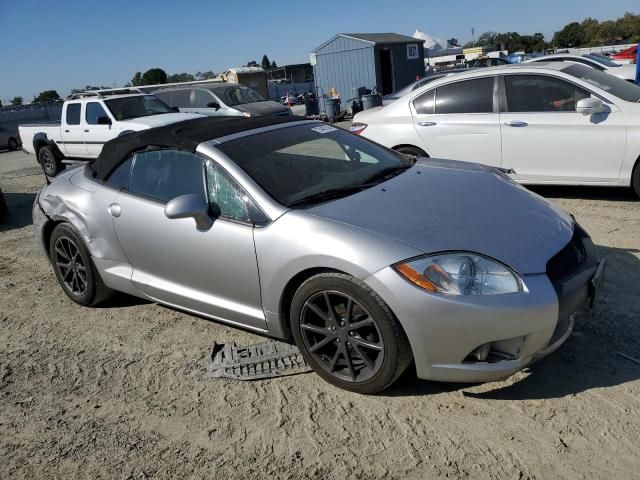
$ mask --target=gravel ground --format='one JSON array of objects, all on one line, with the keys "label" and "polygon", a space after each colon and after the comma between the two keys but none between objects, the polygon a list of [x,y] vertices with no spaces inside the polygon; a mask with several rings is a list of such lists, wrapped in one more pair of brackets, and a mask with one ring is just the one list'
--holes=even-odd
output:
[{"label": "gravel ground", "polygon": [[261,337],[120,294],[97,309],[77,307],[63,294],[46,259],[40,256],[33,239],[29,205],[44,181],[31,155],[0,152],[0,184],[12,212],[11,223],[0,227],[0,478],[440,478],[546,479],[551,478],[637,478],[640,467],[640,204],[625,190],[549,188],[535,189],[572,213],[592,235],[601,253],[609,257],[607,281],[596,311],[579,315],[575,333],[557,353],[505,381],[479,385],[453,385],[418,381],[411,370],[383,395],[365,397],[332,388],[313,373],[248,383],[206,378],[207,354],[214,341],[249,344]]}]

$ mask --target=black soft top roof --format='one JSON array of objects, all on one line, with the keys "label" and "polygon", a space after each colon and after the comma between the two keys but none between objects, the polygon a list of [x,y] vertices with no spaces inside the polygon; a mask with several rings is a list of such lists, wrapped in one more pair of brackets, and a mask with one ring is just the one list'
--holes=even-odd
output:
[{"label": "black soft top roof", "polygon": [[194,152],[200,143],[232,134],[268,126],[306,120],[304,117],[274,117],[270,116],[249,118],[245,117],[240,117],[218,116],[220,117],[205,117],[192,119],[131,133],[111,140],[104,145],[99,157],[91,162],[89,166],[93,173],[93,177],[102,180],[106,179],[114,169],[128,158],[130,154],[136,151],[143,150],[150,146],[173,148]]}]

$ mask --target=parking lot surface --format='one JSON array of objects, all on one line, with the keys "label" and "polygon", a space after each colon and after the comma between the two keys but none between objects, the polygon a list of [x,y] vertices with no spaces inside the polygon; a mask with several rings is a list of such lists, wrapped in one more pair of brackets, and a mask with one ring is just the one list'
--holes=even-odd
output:
[{"label": "parking lot surface", "polygon": [[313,373],[246,383],[206,378],[207,357],[213,342],[253,343],[262,339],[247,332],[120,294],[98,308],[83,308],[71,302],[63,293],[47,260],[40,255],[33,239],[30,212],[35,193],[45,181],[33,157],[20,152],[0,152],[0,185],[12,214],[8,225],[0,225],[0,478],[444,478],[637,478],[640,465],[640,205],[627,190],[591,188],[535,188],[536,192],[552,200],[576,216],[608,260],[605,288],[595,311],[578,315],[575,332],[558,352],[505,381],[479,385],[440,384],[418,381],[411,370],[393,387],[377,396],[361,396],[333,388]]}]

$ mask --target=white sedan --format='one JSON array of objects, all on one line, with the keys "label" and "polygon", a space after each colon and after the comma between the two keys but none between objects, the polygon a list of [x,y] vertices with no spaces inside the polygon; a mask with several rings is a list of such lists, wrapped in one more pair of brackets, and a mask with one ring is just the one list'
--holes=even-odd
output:
[{"label": "white sedan", "polygon": [[582,64],[595,69],[612,75],[631,82],[635,82],[636,72],[636,66],[628,64],[623,65],[614,61],[603,55],[596,53],[589,53],[584,55],[562,54],[556,54],[539,57],[525,61],[524,63],[555,62],[569,62]]},{"label": "white sedan", "polygon": [[640,197],[640,87],[583,65],[560,62],[524,64],[476,70],[437,80],[406,95],[388,106],[364,111],[354,117],[352,131],[383,145],[409,155],[471,161],[501,168],[509,172],[514,180],[524,184],[542,184],[631,186]]}]

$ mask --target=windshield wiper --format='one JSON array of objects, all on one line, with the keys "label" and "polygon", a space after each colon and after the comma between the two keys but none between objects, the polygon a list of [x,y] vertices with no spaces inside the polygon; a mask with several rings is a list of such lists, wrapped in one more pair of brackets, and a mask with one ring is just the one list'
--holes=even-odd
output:
[{"label": "windshield wiper", "polygon": [[363,190],[371,186],[370,184],[362,184],[356,185],[325,190],[315,193],[294,201],[287,206],[289,207],[293,207],[318,203],[346,196],[353,193]]},{"label": "windshield wiper", "polygon": [[370,185],[380,180],[385,180],[393,176],[395,176],[408,169],[412,167],[408,165],[389,167],[382,170],[373,175],[366,180],[365,185]]}]

